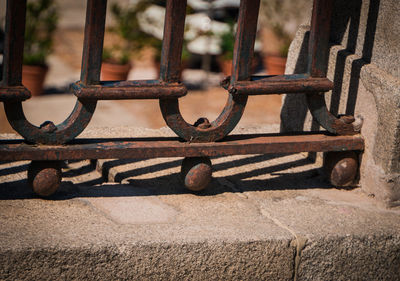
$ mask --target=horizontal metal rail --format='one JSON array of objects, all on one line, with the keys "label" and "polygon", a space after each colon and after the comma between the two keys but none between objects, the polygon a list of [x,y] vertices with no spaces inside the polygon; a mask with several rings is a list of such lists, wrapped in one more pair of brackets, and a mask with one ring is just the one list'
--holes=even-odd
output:
[{"label": "horizontal metal rail", "polygon": [[187,90],[186,86],[178,82],[172,83],[168,83],[158,80],[139,80],[137,81],[103,81],[96,85],[84,85],[80,82],[71,85],[72,90],[77,97],[81,99],[92,100],[110,100],[133,99],[149,99],[172,98],[177,98],[185,96],[187,94]]},{"label": "horizontal metal rail", "polygon": [[30,98],[31,94],[29,90],[23,86],[10,86],[8,87],[0,87],[0,102],[17,101],[24,101]]},{"label": "horizontal metal rail", "polygon": [[38,146],[27,144],[22,141],[0,141],[0,159],[5,160],[66,160],[126,158],[184,157],[221,156],[245,154],[260,154],[285,153],[339,151],[358,150],[364,150],[364,142],[361,136],[336,136],[325,134],[301,134],[295,135],[265,134],[263,135],[234,135],[226,137],[223,141],[207,143],[191,143],[181,141],[177,138],[147,138],[125,139],[77,139],[67,145],[56,146],[52,145],[42,145]]},{"label": "horizontal metal rail", "polygon": [[[280,94],[293,93],[302,94],[310,92],[326,92],[333,89],[333,84],[328,78],[317,78],[311,77],[307,74],[294,74],[292,75],[257,76],[252,76],[250,81],[237,81],[230,85],[224,84],[224,81],[221,83],[231,94],[238,95],[261,95]],[[224,80],[228,81],[228,79]]]}]

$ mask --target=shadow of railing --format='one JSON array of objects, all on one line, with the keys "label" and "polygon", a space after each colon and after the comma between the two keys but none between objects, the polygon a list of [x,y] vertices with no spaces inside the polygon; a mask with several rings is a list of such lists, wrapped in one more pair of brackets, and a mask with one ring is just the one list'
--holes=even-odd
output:
[{"label": "shadow of railing", "polygon": [[[192,193],[201,196],[211,196],[224,193],[236,193],[256,191],[321,188],[329,188],[333,187],[322,176],[321,168],[303,154],[272,154],[268,155],[247,155],[213,158],[214,177],[209,187],[203,191],[194,193],[184,188],[180,176],[181,158],[153,159],[149,164],[149,160],[137,159],[109,160],[102,163],[101,170],[97,172],[99,164],[94,161],[70,161],[63,169],[63,181],[60,188],[56,194],[47,199],[54,200],[65,200],[74,198],[97,197],[122,197],[188,194]],[[27,162],[17,162],[15,166],[7,167],[0,170],[0,176],[17,179],[0,183],[0,200],[9,200],[39,198],[29,189],[26,177]],[[114,173],[114,183],[107,182],[110,172]]]},{"label": "shadow of railing", "polygon": [[[334,2],[333,14],[331,22],[330,42],[331,46],[340,45],[344,48],[336,53],[333,82],[334,86],[330,100],[330,112],[335,115],[341,114],[354,115],[355,111],[359,88],[360,74],[363,66],[370,63],[373,52],[377,22],[379,13],[380,0],[375,0],[365,1],[364,5],[368,5],[367,23],[364,30],[361,23],[361,17],[363,6],[363,1],[359,0],[347,1],[349,0],[338,0]],[[305,124],[308,110],[307,103],[304,95],[288,94],[285,98],[281,113],[281,132],[302,131]],[[305,73],[307,70],[307,52],[308,48],[309,32],[306,32],[299,50],[293,73]],[[352,61],[350,70],[346,70],[346,64],[348,57],[356,53],[359,58]],[[319,130],[319,125],[313,120],[311,127],[311,131]],[[347,85],[345,89],[343,85]]]}]

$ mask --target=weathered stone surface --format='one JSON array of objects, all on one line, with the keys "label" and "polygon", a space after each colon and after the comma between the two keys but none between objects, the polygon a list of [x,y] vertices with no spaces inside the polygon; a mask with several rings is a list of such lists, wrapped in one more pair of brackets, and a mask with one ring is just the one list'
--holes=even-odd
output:
[{"label": "weathered stone surface", "polygon": [[[301,261],[298,276],[298,280],[394,280],[398,280],[400,273],[400,259],[399,236],[395,235],[391,237],[387,235],[379,236],[380,235],[364,236],[356,236],[351,234],[347,237],[328,237],[308,242],[301,254]],[[385,253],[384,257],[380,254]]]},{"label": "weathered stone surface", "polygon": [[[175,158],[144,160],[136,159],[126,163],[119,160],[108,160],[98,165],[105,177],[96,171],[96,165],[87,161],[66,163],[63,170],[64,181],[59,192],[49,200],[38,199],[26,185],[26,162],[0,163],[0,279],[10,280],[21,279],[78,279],[193,280],[294,280],[314,280],[375,279],[395,280],[399,267],[399,254],[400,212],[395,209],[389,210],[380,208],[374,198],[366,196],[358,189],[351,191],[332,189],[320,174],[321,163],[310,161],[305,154],[288,155],[245,155],[213,158],[214,178],[210,187],[197,194],[185,190],[180,183],[179,174],[180,160]],[[115,128],[85,132],[84,137],[169,135],[167,130]],[[239,133],[268,132],[277,128],[259,128],[255,130],[238,129]],[[107,173],[114,173],[117,177],[108,177]],[[108,178],[118,182],[104,182]]]},{"label": "weathered stone surface", "polygon": [[[5,272],[1,276],[6,279],[13,280],[17,279],[22,280],[63,280],[67,279],[92,280],[209,280],[227,279],[232,280],[291,280],[290,268],[281,268],[281,261],[287,258],[282,256],[282,248],[289,248],[287,243],[262,242],[238,243],[205,243],[179,245],[179,244],[125,245],[118,245],[105,248],[81,248],[68,250],[52,249],[43,249],[39,251],[9,252],[3,252],[3,257],[7,257],[6,263],[1,261]],[[19,263],[22,269],[30,268],[30,271],[16,270],[15,263]]]},{"label": "weathered stone surface", "polygon": [[[299,132],[305,130],[309,130],[309,124],[305,122],[311,122],[311,116],[308,110],[307,103],[305,95],[291,94],[283,95],[283,102],[281,112],[281,122],[280,127],[282,132]],[[309,25],[301,25],[295,37],[290,46],[285,71],[286,74],[301,73],[307,73],[307,58],[309,34]]]},{"label": "weathered stone surface", "polygon": [[394,23],[400,14],[400,9],[396,0],[367,1],[363,0],[352,1],[340,0],[336,0],[334,6],[333,19],[332,23],[331,42],[341,45],[351,52],[355,53],[359,57],[378,66],[390,75],[400,78],[400,68],[398,62],[400,54],[399,46],[400,40],[400,27]]},{"label": "weathered stone surface", "polygon": [[[285,227],[297,238],[294,242],[300,248],[298,254],[298,264],[296,268],[296,274],[297,280],[397,280],[400,273],[400,223],[398,211],[381,210],[377,212],[371,204],[374,200],[357,191],[321,190],[270,192],[265,192],[256,196],[249,194],[249,198],[257,201],[266,217],[275,219],[277,224]],[[383,260],[379,257],[384,252]]]},{"label": "weathered stone surface", "polygon": [[[258,210],[248,201],[233,194],[201,197],[189,194],[161,196],[114,196],[110,193],[98,191],[97,196],[92,192],[92,197],[86,198],[87,190],[92,187],[80,187],[73,199],[56,201],[32,199],[0,201],[0,208],[2,227],[0,231],[0,278],[9,280],[22,279],[97,279],[118,280],[116,279],[155,280],[175,280],[179,279],[208,280],[220,280],[225,278],[239,280],[247,279],[262,280],[291,280],[293,273],[293,262],[294,248],[290,245],[291,235],[269,220],[259,215]],[[106,185],[102,189],[135,189],[135,187]]]}]

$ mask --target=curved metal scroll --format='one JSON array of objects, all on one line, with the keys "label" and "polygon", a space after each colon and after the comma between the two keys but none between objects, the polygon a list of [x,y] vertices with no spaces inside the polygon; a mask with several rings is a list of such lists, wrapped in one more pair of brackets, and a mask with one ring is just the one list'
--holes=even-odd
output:
[{"label": "curved metal scroll", "polygon": [[[209,123],[207,119],[202,118],[193,125],[188,124],[184,119],[180,112],[178,99],[160,99],[160,108],[165,121],[170,128],[179,136],[187,141],[196,142],[213,142],[221,139],[231,132],[239,122],[244,111],[247,101],[247,96],[234,96],[229,93],[229,97],[223,111],[215,121]],[[180,0],[176,1],[167,1],[167,7],[165,21],[160,77],[163,81],[172,82],[179,80],[179,71],[181,60],[186,4],[186,0]],[[253,54],[260,0],[241,0],[240,9],[233,61],[233,70],[231,82],[250,79],[250,62]]]},{"label": "curved metal scroll", "polygon": [[[44,144],[63,144],[73,139],[85,129],[91,119],[96,107],[97,101],[82,101],[78,99],[72,112],[68,118],[56,127],[52,122],[48,121],[44,123],[39,127],[34,126],[26,119],[20,99],[4,99],[4,106],[6,115],[11,126],[29,142]],[[88,0],[86,17],[85,36],[82,61],[81,80],[83,84],[95,84],[99,82],[100,77],[101,59],[104,34],[107,0]],[[7,1],[7,9],[6,44],[4,60],[4,67],[5,73],[2,83],[7,87],[17,87],[21,85],[21,77],[25,22],[25,14],[26,0],[16,0],[14,1]]]},{"label": "curved metal scroll", "polygon": [[179,136],[187,141],[196,142],[211,142],[219,140],[223,138],[233,130],[240,120],[247,102],[247,96],[235,97],[230,94],[223,111],[217,119],[210,123],[205,119],[201,119],[194,125],[188,124],[181,115],[179,108],[179,103],[177,99],[169,100],[160,100],[160,106],[164,119],[169,127]]},{"label": "curved metal scroll", "polygon": [[75,107],[69,117],[62,123],[56,126],[52,122],[48,121],[44,123],[39,127],[32,125],[26,118],[24,114],[21,102],[5,102],[4,105],[6,115],[11,126],[16,131],[28,141],[30,142],[44,144],[63,144],[73,139],[81,133],[89,123],[96,107],[96,101],[82,103],[81,101],[77,100]]}]

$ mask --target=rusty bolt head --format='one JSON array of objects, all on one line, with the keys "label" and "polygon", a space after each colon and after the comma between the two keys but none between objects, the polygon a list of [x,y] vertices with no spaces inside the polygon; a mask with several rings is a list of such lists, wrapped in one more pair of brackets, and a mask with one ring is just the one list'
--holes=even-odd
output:
[{"label": "rusty bolt head", "polygon": [[40,130],[46,133],[52,133],[56,131],[57,129],[57,128],[54,124],[53,122],[49,121],[45,121],[44,123],[40,125]]},{"label": "rusty bolt head", "polygon": [[28,180],[29,184],[34,192],[40,196],[45,197],[49,196],[55,193],[59,187],[61,183],[62,176],[61,171],[61,161],[32,161],[28,169]]},{"label": "rusty bolt head", "polygon": [[231,76],[229,76],[225,77],[220,83],[220,86],[225,89],[227,90],[229,88],[230,84]]},{"label": "rusty bolt head", "polygon": [[210,182],[212,178],[212,167],[210,159],[207,157],[188,157],[183,160],[181,168],[181,177],[184,184],[187,189],[194,191],[200,191],[206,188]]},{"label": "rusty bolt head", "polygon": [[339,118],[339,120],[346,124],[350,124],[354,122],[355,120],[354,116],[348,115],[340,115]]},{"label": "rusty bolt head", "polygon": [[356,153],[350,151],[346,152],[330,152],[325,155],[325,168],[329,179],[331,184],[337,187],[342,187],[351,186],[354,182],[356,178],[358,170],[358,161]]},{"label": "rusty bolt head", "polygon": [[233,87],[235,86],[231,86],[228,88],[228,92],[233,95],[237,93],[237,88]]},{"label": "rusty bolt head", "polygon": [[199,128],[202,129],[207,129],[211,127],[211,124],[207,118],[203,117],[201,118],[199,118],[194,124],[194,126]]}]

